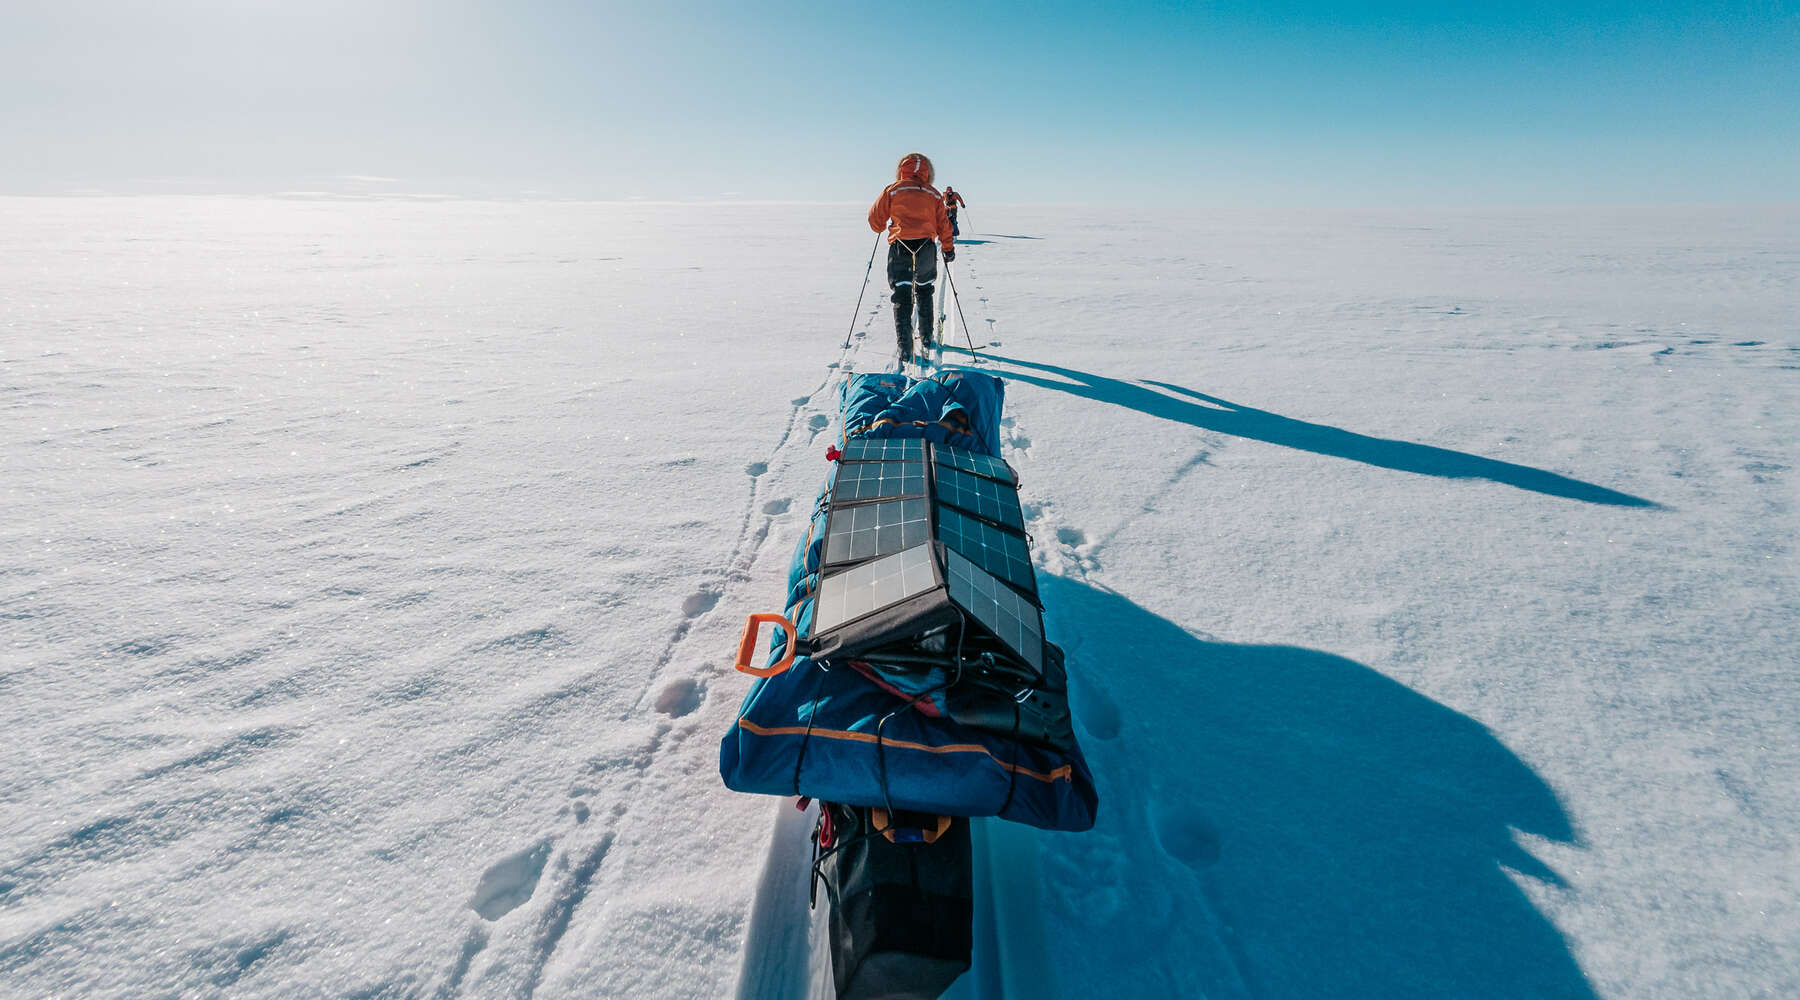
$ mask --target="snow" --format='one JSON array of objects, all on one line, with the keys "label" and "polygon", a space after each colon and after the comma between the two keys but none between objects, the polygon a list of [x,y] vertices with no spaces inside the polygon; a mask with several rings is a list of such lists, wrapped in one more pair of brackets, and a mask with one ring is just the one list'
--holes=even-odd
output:
[{"label": "snow", "polygon": [[[793,807],[721,788],[715,751],[749,682],[727,664],[744,613],[778,609],[789,555],[824,470],[837,376],[892,364],[886,296],[873,285],[841,347],[869,247],[860,207],[201,199],[0,199],[0,975],[18,996],[779,996],[806,938]],[[1008,377],[1007,455],[1020,472],[1054,638],[1068,648],[1079,732],[1102,789],[1101,821],[1086,835],[981,823],[990,932],[965,995],[1262,997],[1780,997],[1800,994],[1800,585],[1796,478],[1800,209],[1790,207],[1141,214],[975,205],[953,274],[986,369]]]}]

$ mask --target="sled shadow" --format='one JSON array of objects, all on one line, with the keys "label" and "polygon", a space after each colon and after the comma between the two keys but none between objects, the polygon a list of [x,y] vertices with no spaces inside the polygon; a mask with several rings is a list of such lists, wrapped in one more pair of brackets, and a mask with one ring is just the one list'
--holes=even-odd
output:
[{"label": "sled shadow", "polygon": [[1554,791],[1481,724],[1354,661],[1319,651],[1293,647],[1237,645],[1203,639],[1113,593],[1061,578],[1041,577],[1051,637],[1067,639],[1073,706],[1101,794],[1100,824],[1086,834],[1035,834],[1041,883],[1048,902],[1039,949],[1061,996],[1259,997],[1268,1000],[1527,997],[1593,1000],[1593,992],[1563,937],[1514,883],[1528,879],[1563,887],[1562,879],[1518,842],[1519,832],[1575,846],[1580,843]]},{"label": "sled shadow", "polygon": [[970,245],[984,245],[992,243],[992,240],[984,239],[970,239],[958,238],[954,241],[957,246]]},{"label": "sled shadow", "polygon": [[[1065,368],[990,354],[982,356],[1011,366],[1057,376],[1053,379],[1012,370],[1004,378],[1134,410],[1178,423],[1395,470],[1449,478],[1480,478],[1530,491],[1597,504],[1662,509],[1659,503],[1535,468],[1427,445],[1368,436],[1328,426],[1280,416],[1171,384],[1150,380],[1129,382]],[[947,344],[944,351],[968,351]],[[1186,398],[1177,398],[1150,387],[1156,387]]]}]

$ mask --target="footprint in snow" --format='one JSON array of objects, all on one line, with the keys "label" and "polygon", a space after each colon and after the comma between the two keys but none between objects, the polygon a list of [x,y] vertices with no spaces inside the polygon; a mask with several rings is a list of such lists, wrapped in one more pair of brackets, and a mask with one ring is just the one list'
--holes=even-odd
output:
[{"label": "footprint in snow", "polygon": [[783,498],[784,499],[771,500],[763,505],[762,510],[766,515],[775,516],[786,513],[790,509],[791,503],[791,499]]},{"label": "footprint in snow", "polygon": [[800,396],[791,400],[791,404],[797,407],[804,406],[810,402],[810,396]]},{"label": "footprint in snow", "polygon": [[497,920],[526,902],[532,897],[551,851],[551,841],[547,837],[494,863],[482,875],[468,904],[482,918],[489,921]]},{"label": "footprint in snow", "polygon": [[1201,816],[1184,806],[1159,801],[1151,806],[1157,813],[1154,826],[1158,842],[1165,853],[1192,868],[1201,869],[1210,866],[1220,860],[1221,844],[1218,832]]},{"label": "footprint in snow", "polygon": [[711,610],[718,602],[720,595],[717,591],[703,590],[695,593],[683,600],[682,611],[684,615],[690,618],[697,617]]},{"label": "footprint in snow", "polygon": [[829,426],[830,422],[830,418],[823,414],[817,414],[810,418],[808,425],[812,431],[817,432],[823,430]]},{"label": "footprint in snow", "polygon": [[704,687],[692,678],[684,678],[673,681],[666,685],[656,698],[655,707],[656,711],[671,718],[680,718],[690,714],[700,707],[704,699]]},{"label": "footprint in snow", "polygon": [[[1040,565],[1048,571],[1060,575],[1072,575],[1082,577],[1100,570],[1100,563],[1095,554],[1096,545],[1091,543],[1083,530],[1064,526],[1055,528],[1053,535],[1055,546],[1046,545],[1034,549]],[[1053,505],[1045,502],[1022,502],[1022,509],[1028,523],[1034,526],[1047,522],[1054,523]]]},{"label": "footprint in snow", "polygon": [[1088,832],[1059,850],[1046,851],[1040,859],[1043,871],[1042,886],[1046,897],[1077,903],[1065,910],[1076,923],[1096,930],[1116,927],[1121,920],[1130,920],[1138,932],[1131,941],[1140,948],[1165,935],[1160,931],[1170,909],[1167,891],[1155,882],[1135,885],[1130,873],[1132,850],[1115,835],[1100,829]]},{"label": "footprint in snow", "polygon": [[488,935],[486,929],[480,925],[475,925],[465,938],[454,963],[443,986],[438,991],[438,996],[454,996],[473,965],[474,960],[488,944]]},{"label": "footprint in snow", "polygon": [[758,477],[767,472],[768,466],[766,462],[753,462],[746,466],[746,473],[752,477]]},{"label": "footprint in snow", "polygon": [[1085,732],[1099,741],[1109,741],[1118,737],[1122,728],[1122,715],[1116,703],[1104,687],[1087,680],[1076,682],[1076,696],[1073,700],[1074,713]]}]

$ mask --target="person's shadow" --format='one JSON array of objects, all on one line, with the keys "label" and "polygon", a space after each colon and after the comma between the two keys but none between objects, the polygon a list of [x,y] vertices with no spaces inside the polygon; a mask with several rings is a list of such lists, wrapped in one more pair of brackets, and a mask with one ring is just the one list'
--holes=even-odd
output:
[{"label": "person's shadow", "polygon": [[1572,892],[1519,841],[1521,833],[1567,844],[1580,843],[1554,791],[1481,724],[1354,661],[1297,647],[1236,645],[1202,638],[1112,592],[1067,579],[1041,576],[1049,634],[1067,647],[1073,709],[1102,796],[1098,825],[1086,834],[1047,834],[1004,823],[991,825],[998,853],[1033,838],[1038,898],[996,915],[1005,934],[1033,939],[1046,990],[1056,996],[1255,997],[1265,1000],[1595,997],[1562,935],[1534,906],[1517,884],[1527,879]]},{"label": "person's shadow", "polygon": [[[1175,385],[1154,380],[1126,381],[1047,364],[985,353],[981,356],[1013,367],[1003,378],[1135,410],[1160,418],[1204,429],[1406,472],[1450,478],[1479,478],[1539,493],[1600,504],[1631,507],[1660,507],[1656,502],[1544,470],[1423,444],[1373,437],[1263,411]],[[968,354],[972,352],[946,344],[944,351]],[[1055,376],[1049,379],[1032,371]]]}]

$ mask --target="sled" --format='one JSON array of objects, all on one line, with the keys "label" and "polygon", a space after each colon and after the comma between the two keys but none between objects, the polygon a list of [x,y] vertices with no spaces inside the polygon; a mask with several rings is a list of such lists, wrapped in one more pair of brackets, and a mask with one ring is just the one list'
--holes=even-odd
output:
[{"label": "sled", "polygon": [[[854,376],[840,388],[841,434],[806,533],[793,554],[785,612],[750,615],[737,650],[736,668],[757,678],[721,746],[721,775],[732,790],[818,800],[812,873],[829,904],[833,979],[839,998],[937,996],[969,965],[970,817],[996,817],[1050,830],[1086,831],[1094,822],[1098,794],[1072,730],[1063,652],[1046,638],[1015,471],[999,456],[998,436],[1003,384],[980,372],[950,371],[920,381],[892,373]],[[758,643],[765,627],[772,633],[764,653]]]}]

